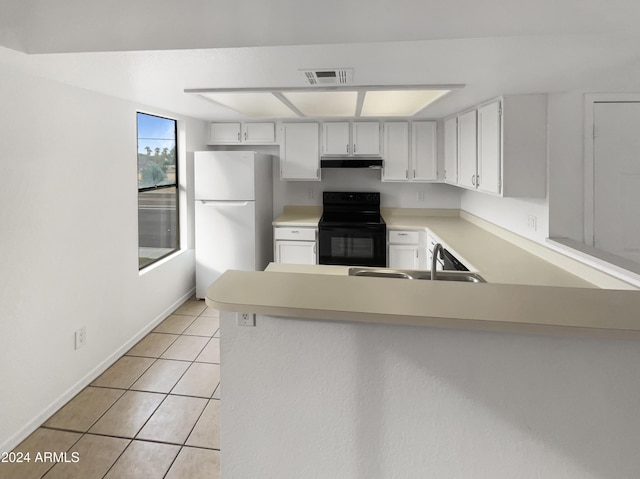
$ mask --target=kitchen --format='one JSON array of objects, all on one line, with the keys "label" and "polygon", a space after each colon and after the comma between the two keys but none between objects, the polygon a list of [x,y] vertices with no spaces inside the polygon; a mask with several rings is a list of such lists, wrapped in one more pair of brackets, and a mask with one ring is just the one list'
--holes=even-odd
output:
[{"label": "kitchen", "polygon": [[[336,11],[331,5],[293,6],[296,26],[258,6],[242,21],[248,28],[230,32],[223,15],[196,15],[198,8],[186,8],[175,18],[165,13],[182,32],[219,33],[219,41],[172,41],[165,22],[139,21],[128,52],[116,54],[124,26],[114,15],[136,8],[123,4],[94,18],[110,18],[111,32],[80,17],[82,10],[57,12],[47,5],[38,5],[43,16],[31,19],[34,36],[20,46],[18,34],[2,36],[2,104],[10,113],[1,120],[8,182],[2,192],[3,216],[2,297],[3,403],[8,410],[0,426],[2,443],[12,443],[29,424],[36,424],[71,397],[89,376],[130,347],[149,326],[193,294],[193,212],[182,215],[185,249],[178,256],[140,276],[136,267],[136,224],[134,175],[135,111],[143,110],[183,119],[184,204],[191,204],[191,152],[206,149],[206,124],[213,120],[239,120],[232,115],[211,112],[211,104],[185,94],[183,89],[208,87],[214,77],[219,86],[298,85],[297,68],[351,66],[362,82],[383,84],[466,83],[465,88],[436,105],[427,119],[439,119],[503,94],[548,93],[548,199],[499,198],[440,184],[428,185],[380,183],[379,172],[338,174],[324,171],[322,183],[278,182],[274,197],[274,217],[284,205],[320,205],[323,189],[350,191],[357,180],[362,190],[381,191],[384,206],[410,208],[459,208],[524,237],[543,243],[548,235],[582,240],[584,236],[583,194],[584,94],[591,92],[637,92],[636,6],[588,10],[578,3],[539,2],[528,9],[510,10],[497,17],[504,5],[455,5],[429,15],[413,1],[386,11],[380,3],[365,23],[358,14],[369,6],[355,2]],[[628,454],[619,468],[578,441],[565,429],[567,440],[550,442],[550,449],[584,466],[582,477],[632,477],[635,464]],[[620,348],[617,359],[622,369],[635,362],[632,342],[590,343],[595,350]],[[88,323],[89,341],[84,350],[74,351],[71,336],[80,320]],[[609,404],[631,415],[631,408],[622,403],[635,393],[631,386],[608,395]],[[53,198],[61,205],[55,217],[39,207]],[[213,51],[143,51],[161,48],[204,48],[221,47]],[[85,221],[90,210],[101,211],[100,220]],[[599,411],[598,404],[584,404],[586,415]],[[540,382],[540,391],[553,391],[555,383]],[[261,29],[265,18],[283,28]],[[527,226],[529,214],[538,218],[535,231]],[[448,15],[460,16],[455,25],[441,20]],[[617,433],[626,430],[621,416],[617,415]],[[287,40],[293,29],[306,39]],[[205,73],[193,66],[206,57]],[[574,21],[573,35],[567,35],[566,21]],[[636,441],[611,440],[621,446]],[[184,74],[175,82],[173,69]],[[113,141],[104,143],[105,131]],[[261,39],[246,38],[261,32]]]}]

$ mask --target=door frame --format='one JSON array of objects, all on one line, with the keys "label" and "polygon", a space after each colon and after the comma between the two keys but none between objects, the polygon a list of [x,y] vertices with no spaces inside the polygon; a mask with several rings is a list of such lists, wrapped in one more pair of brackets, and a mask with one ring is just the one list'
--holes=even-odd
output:
[{"label": "door frame", "polygon": [[584,193],[583,197],[584,207],[584,243],[593,247],[594,243],[595,230],[594,226],[595,220],[594,214],[595,210],[595,158],[594,156],[595,124],[594,112],[596,103],[617,103],[640,102],[640,93],[586,93],[584,96]]}]

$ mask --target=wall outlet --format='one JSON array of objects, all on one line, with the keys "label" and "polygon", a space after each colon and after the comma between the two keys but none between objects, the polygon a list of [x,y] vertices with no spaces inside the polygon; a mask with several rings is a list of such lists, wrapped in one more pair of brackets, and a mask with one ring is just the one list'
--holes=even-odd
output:
[{"label": "wall outlet", "polygon": [[256,324],[255,314],[249,313],[236,313],[237,322],[238,326],[255,326]]},{"label": "wall outlet", "polygon": [[417,194],[417,200],[420,201],[424,201],[425,199],[425,192],[423,191],[418,191]]},{"label": "wall outlet", "polygon": [[84,346],[87,340],[87,330],[86,326],[82,326],[82,327],[75,331],[75,348],[76,350]]},{"label": "wall outlet", "polygon": [[309,199],[313,199],[314,197],[314,192],[313,188],[309,188],[307,191],[307,198]]},{"label": "wall outlet", "polygon": [[530,230],[536,231],[537,229],[537,217],[534,215],[528,215],[527,220],[527,225]]}]

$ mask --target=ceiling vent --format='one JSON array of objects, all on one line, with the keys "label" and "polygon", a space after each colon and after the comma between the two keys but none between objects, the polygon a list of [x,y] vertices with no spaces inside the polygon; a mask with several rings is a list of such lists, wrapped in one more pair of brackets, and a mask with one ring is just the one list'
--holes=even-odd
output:
[{"label": "ceiling vent", "polygon": [[313,86],[324,86],[347,85],[353,82],[353,68],[340,68],[338,69],[323,69],[299,70],[304,77],[306,83]]}]

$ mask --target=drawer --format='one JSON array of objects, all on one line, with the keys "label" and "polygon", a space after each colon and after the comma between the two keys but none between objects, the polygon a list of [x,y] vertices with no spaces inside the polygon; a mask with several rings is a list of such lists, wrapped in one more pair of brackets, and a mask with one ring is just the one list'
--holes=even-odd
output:
[{"label": "drawer", "polygon": [[289,240],[312,241],[316,240],[316,228],[310,228],[282,227],[278,227],[274,229],[274,239],[278,240]]},{"label": "drawer", "polygon": [[419,231],[397,231],[389,230],[389,244],[419,244]]}]

